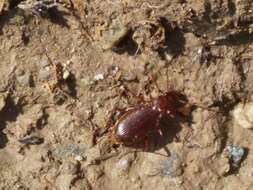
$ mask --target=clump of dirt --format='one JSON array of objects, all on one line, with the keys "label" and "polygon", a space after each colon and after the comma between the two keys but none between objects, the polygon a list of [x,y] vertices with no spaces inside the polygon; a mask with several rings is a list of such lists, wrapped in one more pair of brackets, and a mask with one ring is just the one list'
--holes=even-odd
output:
[{"label": "clump of dirt", "polygon": [[[251,0],[211,1],[198,0],[182,1],[136,1],[132,0],[112,1],[96,0],[92,1],[72,0],[57,1],[51,0],[26,0],[22,1],[6,0],[0,3],[0,122],[0,189],[88,189],[106,190],[121,189],[196,189],[250,189],[253,185],[253,157],[251,153],[253,149],[251,119],[251,109],[253,88],[252,84],[253,72],[252,42],[253,4]],[[157,144],[157,134],[149,138],[149,151],[121,145],[117,146],[112,145],[110,131],[105,128],[113,125],[121,115],[115,110],[142,106],[143,103],[134,97],[142,97],[146,104],[169,90],[175,90],[185,95],[193,109],[187,115],[161,120],[161,125],[164,133],[162,146]]]}]

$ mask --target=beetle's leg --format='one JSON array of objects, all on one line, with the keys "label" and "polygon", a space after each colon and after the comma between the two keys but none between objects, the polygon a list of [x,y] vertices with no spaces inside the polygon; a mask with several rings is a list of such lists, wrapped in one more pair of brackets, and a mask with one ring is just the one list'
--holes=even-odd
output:
[{"label": "beetle's leg", "polygon": [[97,138],[102,136],[107,133],[112,126],[111,123],[112,113],[106,123],[105,127],[97,127],[97,125],[95,129],[93,126],[93,144],[97,144]]},{"label": "beetle's leg", "polygon": [[176,142],[181,142],[180,138],[177,133],[173,138],[173,141]]},{"label": "beetle's leg", "polygon": [[138,101],[142,102],[146,102],[144,99],[143,95],[137,95],[130,90],[130,89],[125,86],[121,87],[123,88],[122,96],[126,96],[130,97],[131,96],[138,100]]},{"label": "beetle's leg", "polygon": [[157,89],[160,93],[164,93],[163,92],[159,86],[157,82],[158,81],[153,78],[156,78],[152,75],[150,73],[148,76],[151,81],[153,81]]},{"label": "beetle's leg", "polygon": [[130,90],[126,87],[124,85],[123,89],[122,96],[126,96],[130,97],[131,96],[137,100],[138,101],[143,103],[147,103],[149,101],[144,100],[144,99],[143,95],[137,95]]},{"label": "beetle's leg", "polygon": [[119,115],[121,115],[128,111],[127,108],[119,108],[115,107],[110,111],[109,112],[109,118],[106,123],[105,128],[109,128],[112,127],[112,122],[114,119],[113,118],[116,112],[119,112]]}]

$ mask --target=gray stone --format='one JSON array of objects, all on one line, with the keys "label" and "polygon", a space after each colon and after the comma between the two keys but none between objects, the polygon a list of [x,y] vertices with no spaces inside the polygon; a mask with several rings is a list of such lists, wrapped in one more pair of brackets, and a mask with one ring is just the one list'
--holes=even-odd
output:
[{"label": "gray stone", "polygon": [[177,154],[176,153],[172,153],[170,157],[167,159],[162,161],[161,164],[161,174],[166,176],[175,177],[180,176],[182,173],[181,160]]},{"label": "gray stone", "polygon": [[237,167],[239,167],[242,159],[245,153],[245,150],[243,148],[236,146],[232,145],[228,145],[230,146],[227,146],[225,150],[228,151],[230,159],[231,159],[232,166]]},{"label": "gray stone", "polygon": [[83,147],[81,147],[75,144],[69,144],[54,150],[53,153],[56,156],[60,158],[65,158],[71,156],[84,156],[85,148]]}]

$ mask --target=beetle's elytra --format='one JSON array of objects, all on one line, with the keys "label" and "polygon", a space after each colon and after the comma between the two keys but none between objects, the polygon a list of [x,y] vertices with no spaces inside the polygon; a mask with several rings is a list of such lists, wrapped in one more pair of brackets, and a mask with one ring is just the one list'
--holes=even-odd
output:
[{"label": "beetle's elytra", "polygon": [[115,144],[134,145],[139,143],[143,143],[148,144],[148,135],[151,133],[158,133],[162,136],[162,132],[160,126],[160,121],[162,117],[173,117],[177,114],[181,113],[181,108],[185,106],[187,101],[183,98],[184,96],[178,92],[174,91],[170,91],[154,100],[150,105],[141,106],[137,108],[134,108],[129,110],[121,116],[112,129],[112,135],[111,133],[113,143]]}]

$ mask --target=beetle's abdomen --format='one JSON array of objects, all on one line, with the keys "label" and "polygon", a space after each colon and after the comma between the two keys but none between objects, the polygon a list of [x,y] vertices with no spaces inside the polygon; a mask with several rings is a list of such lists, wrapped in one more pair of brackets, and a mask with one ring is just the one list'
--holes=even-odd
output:
[{"label": "beetle's abdomen", "polygon": [[158,123],[159,121],[159,112],[158,112],[154,110],[150,107],[145,107],[138,109],[134,109],[128,112],[121,117],[115,127],[115,137],[119,142],[128,143],[134,143],[134,142],[143,140],[149,133],[155,131]]}]

